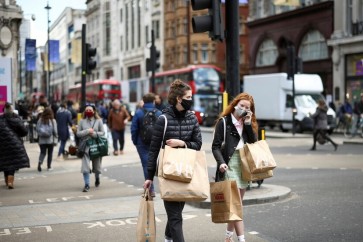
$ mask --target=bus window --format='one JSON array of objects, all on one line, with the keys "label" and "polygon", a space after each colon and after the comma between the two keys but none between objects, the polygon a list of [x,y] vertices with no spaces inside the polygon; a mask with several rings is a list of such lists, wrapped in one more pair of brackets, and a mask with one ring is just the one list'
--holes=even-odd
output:
[{"label": "bus window", "polygon": [[220,81],[220,79],[218,73],[215,69],[211,68],[199,68],[194,70],[193,75],[193,79],[195,83],[196,91],[198,93],[214,93],[219,91]]}]

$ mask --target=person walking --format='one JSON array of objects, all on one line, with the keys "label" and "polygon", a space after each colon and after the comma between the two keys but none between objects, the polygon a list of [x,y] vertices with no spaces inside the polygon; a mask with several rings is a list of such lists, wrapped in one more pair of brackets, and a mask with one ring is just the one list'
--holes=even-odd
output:
[{"label": "person walking", "polygon": [[311,149],[309,150],[315,151],[316,149],[316,143],[319,135],[325,140],[326,140],[332,143],[335,151],[337,150],[338,146],[327,134],[328,127],[327,114],[328,108],[324,100],[320,99],[318,102],[318,106],[314,114],[311,115],[311,119],[312,118],[314,122],[313,141],[313,145]]},{"label": "person walking", "polygon": [[65,149],[65,147],[66,143],[70,136],[69,129],[72,125],[72,115],[70,111],[66,109],[66,104],[62,103],[59,108],[56,114],[57,127],[58,135],[58,139],[60,140],[60,144],[58,152],[58,160],[64,159]]},{"label": "person walking", "polygon": [[[144,143],[146,142],[144,137],[141,137],[147,132],[153,130],[146,130],[147,127],[145,127],[144,118],[148,114],[150,114],[150,118],[156,120],[161,114],[160,110],[156,109],[155,104],[155,94],[151,93],[148,93],[143,96],[143,101],[144,103],[143,108],[138,109],[135,114],[132,120],[131,129],[131,136],[133,144],[135,145],[138,153],[141,160],[145,181],[148,177],[148,173],[147,166],[149,149],[150,143]],[[151,196],[155,196],[154,186],[152,183],[150,190]],[[153,127],[150,123],[150,128],[154,128]]]},{"label": "person walking", "polygon": [[[148,162],[148,177],[144,184],[144,189],[150,188],[157,168],[157,160],[161,145],[164,148],[166,145],[176,148],[178,147],[183,148],[185,147],[196,150],[200,150],[202,145],[202,139],[200,127],[194,112],[190,111],[192,104],[192,92],[191,87],[181,80],[176,80],[171,83],[168,96],[168,103],[171,104],[162,111],[163,115],[160,116],[156,122],[149,149]],[[184,242],[182,213],[185,203],[182,201],[164,201],[164,205],[167,215],[167,222],[165,230],[165,242]],[[165,117],[167,120],[167,124],[166,131],[164,136]]]},{"label": "person walking", "polygon": [[[220,115],[220,117],[216,124],[212,145],[212,152],[217,164],[215,180],[217,182],[221,180],[235,180],[239,189],[242,203],[245,192],[248,186],[248,182],[242,180],[242,174],[241,159],[239,151],[247,143],[253,143],[257,141],[258,133],[258,126],[255,114],[255,106],[253,97],[247,93],[240,93],[227,107]],[[235,230],[237,235],[238,241],[245,241],[244,232],[244,221],[242,220],[228,223],[225,236],[225,242],[233,241],[232,238]]]},{"label": "person walking", "polygon": [[161,97],[159,96],[161,95],[155,95],[155,107],[161,111],[166,107],[163,103],[163,101]]},{"label": "person walking", "polygon": [[5,184],[9,189],[14,189],[14,183],[15,171],[19,169],[26,168],[30,168],[30,161],[21,138],[22,137],[26,136],[28,132],[21,119],[18,115],[15,114],[12,106],[10,103],[6,103],[3,112],[5,113],[0,116],[0,172],[4,172]]},{"label": "person walking", "polygon": [[[80,139],[79,143],[83,142],[87,142],[87,140],[91,138],[95,138],[98,136],[104,136],[103,124],[102,120],[98,114],[94,105],[86,105],[83,114],[82,118],[79,123],[77,131],[77,135]],[[90,189],[90,173],[94,172],[95,176],[95,185],[97,188],[100,184],[101,164],[102,158],[100,157],[91,160],[89,154],[89,148],[87,144],[85,150],[82,160],[81,172],[83,175],[84,180],[84,184],[83,192],[88,192]],[[92,160],[92,168],[91,170],[90,163]]]},{"label": "person walking", "polygon": [[[107,123],[111,132],[113,141],[114,155],[123,154],[123,152],[125,141],[124,136],[125,138],[125,127],[127,123],[130,118],[130,116],[125,108],[121,106],[120,100],[115,99],[112,104],[112,108],[109,113],[108,117],[108,121]],[[120,150],[118,150],[118,141],[120,146]]]},{"label": "person walking", "polygon": [[38,171],[41,172],[42,168],[41,167],[46,156],[47,156],[47,167],[48,171],[52,170],[52,160],[54,145],[56,142],[58,134],[57,129],[57,123],[54,117],[52,109],[50,107],[46,107],[42,113],[37,123],[38,141],[40,149],[40,153],[38,165]]}]

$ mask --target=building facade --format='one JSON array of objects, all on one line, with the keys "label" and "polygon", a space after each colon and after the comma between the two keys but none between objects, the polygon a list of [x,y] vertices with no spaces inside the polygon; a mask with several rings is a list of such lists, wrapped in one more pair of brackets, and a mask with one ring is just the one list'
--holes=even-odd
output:
[{"label": "building facade", "polygon": [[352,103],[359,101],[363,91],[363,8],[363,0],[345,0],[347,1],[334,0],[334,6],[335,11],[334,16],[334,31],[328,43],[328,45],[332,47],[333,51],[332,55],[333,69],[334,100],[336,104],[343,103],[345,97]]},{"label": "building facade", "polygon": [[[50,27],[49,38],[51,40],[55,40],[59,41],[59,63],[51,63],[51,67],[50,84],[49,83],[51,101],[58,101],[63,100],[69,87],[81,81],[81,69],[79,39],[82,28],[82,26],[86,21],[84,16],[85,10],[77,9],[73,9],[69,7],[66,7],[61,14]],[[78,53],[72,55],[73,51],[78,51]]]},{"label": "building facade", "polygon": [[249,37],[250,47],[249,51],[250,67],[250,73],[255,74],[287,72],[287,46],[294,46],[296,55],[302,59],[303,65],[303,73],[311,73],[318,74],[323,81],[324,90],[324,94],[331,98],[333,91],[333,79],[331,53],[331,48],[328,47],[327,43],[333,31],[334,5],[334,1],[295,1],[295,5],[274,5],[275,1],[267,1],[255,0],[249,2],[250,6],[250,13],[248,25],[249,29]]},{"label": "building facade", "polygon": [[9,101],[13,102],[17,100],[20,93],[19,76],[19,57],[18,59],[19,51],[20,39],[19,30],[21,22],[23,18],[21,8],[17,5],[15,0],[0,0],[0,53],[1,62],[9,64],[11,68],[2,69],[0,74],[10,74],[11,82],[9,86],[9,93],[7,93],[8,100]]}]

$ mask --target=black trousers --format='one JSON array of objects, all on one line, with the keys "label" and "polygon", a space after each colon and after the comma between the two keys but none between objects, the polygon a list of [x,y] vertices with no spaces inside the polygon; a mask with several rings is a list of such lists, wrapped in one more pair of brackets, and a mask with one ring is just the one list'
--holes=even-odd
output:
[{"label": "black trousers", "polygon": [[165,201],[164,199],[164,206],[166,210],[168,220],[166,225],[165,234],[165,235],[167,239],[171,239],[175,242],[185,242],[183,234],[183,225],[182,212],[184,208],[185,204],[185,202],[181,202]]},{"label": "black trousers", "polygon": [[4,171],[4,176],[6,177],[10,176],[14,176],[15,172],[15,170],[6,170],[8,171]]},{"label": "black trousers", "polygon": [[325,139],[331,143],[335,146],[337,144],[325,133],[328,131],[320,129],[315,129],[313,135],[313,141],[314,141],[313,145],[314,149],[316,147],[317,137],[319,133],[324,139]]}]

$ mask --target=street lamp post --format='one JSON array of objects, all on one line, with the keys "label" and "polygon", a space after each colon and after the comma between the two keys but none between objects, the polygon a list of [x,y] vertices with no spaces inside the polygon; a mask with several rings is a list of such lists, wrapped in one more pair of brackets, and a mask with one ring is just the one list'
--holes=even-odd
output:
[{"label": "street lamp post", "polygon": [[48,102],[49,102],[50,98],[50,46],[49,39],[50,27],[49,12],[51,8],[49,5],[49,1],[47,1],[47,5],[45,8],[47,11],[48,28],[47,33],[47,68],[46,85],[46,94]]}]

